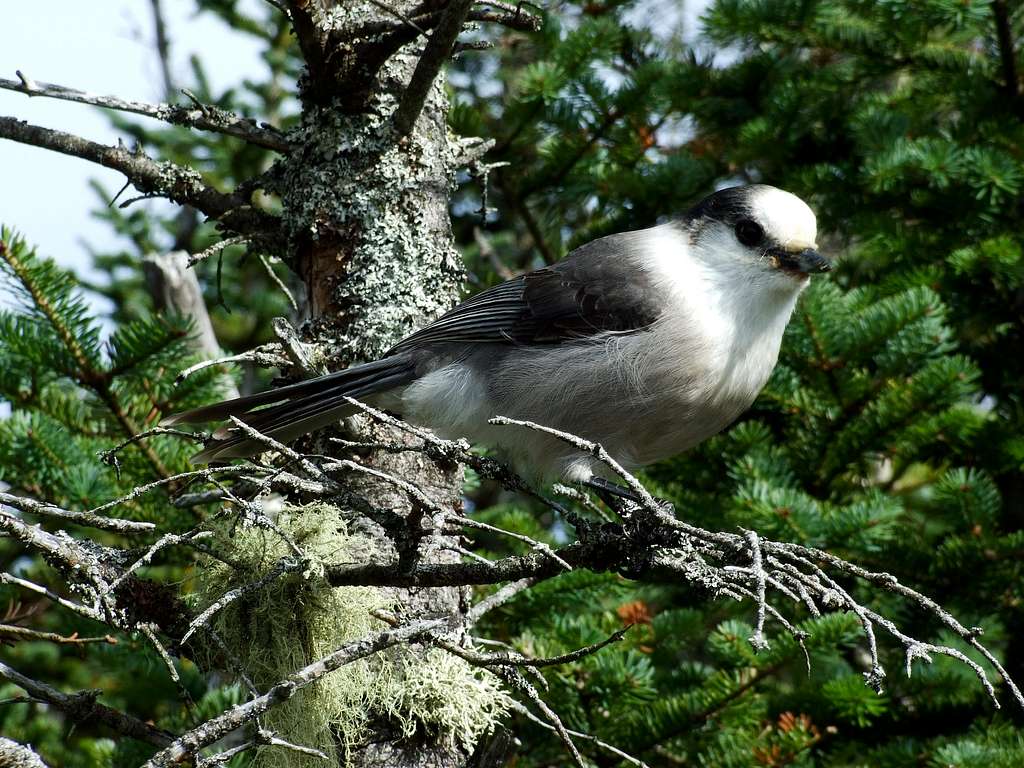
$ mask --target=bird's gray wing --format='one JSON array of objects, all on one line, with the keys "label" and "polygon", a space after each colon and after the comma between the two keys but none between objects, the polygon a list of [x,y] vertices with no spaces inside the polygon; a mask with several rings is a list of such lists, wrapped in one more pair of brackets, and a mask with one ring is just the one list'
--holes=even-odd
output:
[{"label": "bird's gray wing", "polygon": [[561,262],[506,281],[468,299],[431,324],[407,337],[390,350],[388,354],[407,352],[437,343],[491,343],[524,345],[553,344],[611,333],[638,332],[654,323],[661,311],[645,271],[627,268],[632,261],[626,251],[635,242],[636,232],[599,239],[579,248]]}]

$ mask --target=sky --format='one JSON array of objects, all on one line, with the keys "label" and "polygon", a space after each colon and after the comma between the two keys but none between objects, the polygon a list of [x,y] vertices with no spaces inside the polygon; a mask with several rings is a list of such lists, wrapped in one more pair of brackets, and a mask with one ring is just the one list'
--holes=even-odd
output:
[{"label": "sky", "polygon": [[[155,50],[151,0],[108,0],[99,3],[76,0],[49,0],[45,3],[7,2],[0,11],[4,34],[0,49],[0,77],[14,80],[19,69],[29,78],[96,93],[154,102],[162,99],[162,82]],[[86,242],[101,248],[114,245],[117,237],[107,225],[90,215],[99,203],[88,182],[95,178],[110,190],[119,190],[125,180],[121,174],[86,161],[2,139],[0,143],[0,208],[0,223],[15,227],[40,252],[92,279]],[[189,55],[200,52],[215,90],[235,83],[247,76],[259,77],[266,70],[255,43],[235,33],[210,14],[196,14],[189,0],[162,0],[171,46],[172,71],[187,83]],[[118,139],[104,112],[94,107],[0,90],[0,114],[67,131],[92,140],[112,144]],[[638,6],[634,23],[647,23],[667,34],[682,26],[685,38],[693,41],[699,29],[698,19],[710,0],[647,0]],[[243,0],[257,6],[266,0]]]},{"label": "sky", "polygon": [[[155,36],[151,0],[108,0],[102,3],[77,0],[49,0],[45,3],[5,2],[0,13],[4,34],[0,49],[0,77],[13,80],[17,69],[35,81],[54,83],[95,93],[149,101],[162,100],[162,80],[153,42]],[[40,253],[88,275],[89,260],[84,241],[99,247],[117,242],[108,225],[90,216],[98,201],[88,182],[93,177],[115,192],[124,183],[123,175],[87,161],[0,139],[0,223],[15,227]],[[264,71],[256,46],[208,14],[195,15],[191,1],[163,0],[171,47],[172,71],[187,76],[189,55],[201,52],[215,89]],[[99,142],[113,144],[118,138],[103,112],[95,107],[0,90],[0,114],[63,130]]]}]

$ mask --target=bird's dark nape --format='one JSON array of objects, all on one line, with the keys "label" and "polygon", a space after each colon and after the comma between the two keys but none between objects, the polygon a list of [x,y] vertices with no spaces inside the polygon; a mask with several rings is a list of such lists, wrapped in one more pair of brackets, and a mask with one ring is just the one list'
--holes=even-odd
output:
[{"label": "bird's dark nape", "polygon": [[[355,410],[345,399],[364,397],[410,383],[415,375],[415,366],[409,356],[395,355],[342,371],[266,392],[217,403],[170,416],[162,421],[161,425],[215,421],[236,417],[264,435],[284,443],[343,418]],[[247,436],[235,426],[227,424],[217,429],[203,451],[192,457],[194,464],[255,455],[265,448],[264,444]]]},{"label": "bird's dark nape", "polygon": [[710,195],[688,210],[684,218],[691,221],[703,218],[711,219],[730,224],[749,214],[752,186],[736,186],[720,190]]}]

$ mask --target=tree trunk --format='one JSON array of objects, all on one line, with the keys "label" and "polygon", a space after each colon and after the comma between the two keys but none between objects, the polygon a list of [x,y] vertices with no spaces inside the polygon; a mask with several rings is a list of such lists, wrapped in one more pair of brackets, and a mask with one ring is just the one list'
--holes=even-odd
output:
[{"label": "tree trunk", "polygon": [[[435,82],[410,134],[400,138],[391,128],[391,117],[418,61],[417,55],[395,55],[379,71],[364,107],[355,112],[347,95],[313,98],[307,89],[300,129],[301,146],[284,162],[280,188],[284,220],[297,271],[305,281],[310,315],[303,334],[320,348],[331,371],[377,357],[400,338],[452,306],[458,298],[463,266],[453,245],[448,206],[454,185],[457,145],[451,141],[446,122],[448,105],[441,78]],[[351,488],[373,507],[405,522],[404,531],[371,524],[382,551],[399,549],[403,563],[418,558],[434,562],[458,557],[445,546],[454,542],[439,533],[440,522],[413,510],[406,493],[366,476],[353,476]],[[422,734],[406,741],[392,722],[374,722],[372,739],[349,756],[353,766],[462,766],[468,758],[445,734]],[[413,483],[455,512],[461,503],[461,472],[436,466],[422,454],[393,452],[358,459]],[[462,602],[459,588],[399,590],[397,603],[403,605],[408,619],[459,613]],[[312,14],[312,21],[326,30],[325,19],[332,19],[334,34],[345,37],[338,24],[365,23],[370,19],[395,21],[370,3],[349,3],[334,16]],[[388,434],[379,425],[362,424],[365,439],[407,440],[406,435]],[[394,9],[405,12],[414,4],[398,2]]]}]

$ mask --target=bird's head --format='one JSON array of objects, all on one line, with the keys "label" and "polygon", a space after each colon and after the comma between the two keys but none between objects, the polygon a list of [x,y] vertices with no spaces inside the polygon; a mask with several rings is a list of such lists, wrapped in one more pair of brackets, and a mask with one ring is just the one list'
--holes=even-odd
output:
[{"label": "bird's head", "polygon": [[727,188],[710,195],[689,211],[686,217],[691,229],[695,255],[714,269],[748,272],[786,288],[799,288],[806,284],[810,274],[830,271],[832,265],[816,249],[816,219],[812,210],[797,196],[766,184]]}]

